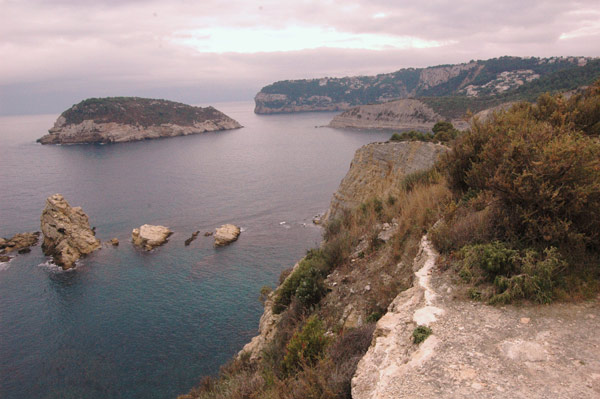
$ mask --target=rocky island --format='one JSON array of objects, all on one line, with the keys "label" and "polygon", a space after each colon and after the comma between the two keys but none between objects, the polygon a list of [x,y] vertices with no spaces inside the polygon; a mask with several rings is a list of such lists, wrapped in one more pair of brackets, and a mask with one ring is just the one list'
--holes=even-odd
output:
[{"label": "rocky island", "polygon": [[88,217],[80,207],[71,207],[61,194],[55,194],[47,198],[45,207],[42,213],[41,220],[41,229],[43,236],[43,240],[42,249],[45,255],[52,256],[56,265],[60,266],[65,270],[72,268],[77,260],[81,257],[91,253],[101,247],[100,242],[96,237],[89,224]]},{"label": "rocky island", "polygon": [[130,97],[111,97],[107,98],[93,98],[85,100],[73,106],[61,114],[48,134],[37,140],[41,144],[114,143],[197,134],[205,132],[235,129],[242,127],[238,122],[212,107],[202,108],[165,100]]},{"label": "rocky island", "polygon": [[136,246],[148,252],[158,246],[162,245],[167,242],[168,237],[172,234],[171,230],[165,226],[144,224],[138,228],[134,228],[132,231],[132,243]]}]

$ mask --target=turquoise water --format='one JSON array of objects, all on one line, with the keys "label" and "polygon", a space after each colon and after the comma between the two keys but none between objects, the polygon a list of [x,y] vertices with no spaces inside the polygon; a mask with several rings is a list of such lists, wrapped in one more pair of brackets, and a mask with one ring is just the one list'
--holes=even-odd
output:
[{"label": "turquoise water", "polygon": [[[348,131],[317,127],[331,120],[333,113],[261,116],[253,114],[253,103],[216,103],[216,107],[246,126],[242,129],[194,136],[112,145],[44,146],[34,143],[51,126],[58,115],[0,117],[0,236],[7,237],[19,232],[39,230],[39,220],[46,196],[61,192],[72,205],[84,208],[101,241],[116,237],[122,242],[119,247],[106,247],[81,261],[75,271],[63,272],[51,264],[38,247],[0,266],[0,398],[172,398],[189,390],[204,375],[213,374],[255,334],[262,309],[257,296],[262,285],[275,285],[279,274],[320,241],[321,230],[310,223],[312,216],[326,209],[357,148],[369,142],[387,140],[389,133]],[[138,251],[129,244],[130,230],[145,223],[167,225],[175,232],[166,245],[146,254]],[[210,231],[228,221],[244,228],[239,240],[228,247],[214,249],[211,238],[200,236],[187,248],[183,243],[195,230]]]}]

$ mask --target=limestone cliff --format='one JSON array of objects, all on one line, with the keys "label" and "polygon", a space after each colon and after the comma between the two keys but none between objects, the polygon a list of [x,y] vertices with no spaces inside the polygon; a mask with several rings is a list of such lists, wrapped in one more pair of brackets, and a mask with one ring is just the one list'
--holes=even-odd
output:
[{"label": "limestone cliff", "polygon": [[398,187],[395,183],[404,175],[432,167],[442,152],[447,151],[447,147],[438,144],[415,141],[411,142],[393,142],[368,144],[358,149],[352,161],[348,172],[341,182],[339,188],[333,195],[330,207],[324,219],[332,219],[340,215],[341,209],[352,209],[369,199],[375,197],[385,197]]},{"label": "limestone cliff", "polygon": [[[330,127],[339,128],[371,129],[392,130],[398,130],[411,129],[429,131],[437,122],[446,120],[446,118],[435,112],[432,108],[420,101],[415,99],[405,99],[379,104],[365,105],[352,108],[336,116],[329,124]],[[466,128],[468,125],[464,120],[458,119],[450,121],[458,129]]]},{"label": "limestone cliff", "polygon": [[75,263],[79,258],[88,254],[100,248],[100,241],[95,236],[89,224],[88,217],[80,207],[71,207],[61,194],[55,194],[47,198],[45,207],[41,216],[41,230],[44,238],[42,248],[46,256],[52,256],[56,264],[66,270],[74,267]]},{"label": "limestone cliff", "polygon": [[195,107],[170,101],[130,97],[115,97],[111,98],[90,99],[80,102],[61,114],[48,134],[36,141],[45,144],[114,143],[203,133],[204,132],[234,129],[242,127],[238,122],[212,107]]},{"label": "limestone cliff", "polygon": [[[524,58],[507,56],[486,60],[479,60],[461,64],[432,66],[425,68],[405,68],[394,72],[380,74],[373,76],[356,76],[337,78],[327,77],[316,79],[286,80],[273,83],[262,88],[255,98],[255,112],[261,114],[315,111],[341,111],[360,105],[389,102],[393,100],[413,98],[431,98],[452,97],[451,101],[444,103],[440,110],[448,110],[452,113],[462,114],[469,109],[476,112],[492,105],[486,99],[502,96],[503,101],[525,99],[530,100],[540,94],[549,90],[567,90],[593,82],[600,71],[600,60],[583,57],[558,57],[542,58],[530,57]],[[588,76],[582,80],[581,75],[583,69]],[[469,101],[484,99],[482,106],[478,101]],[[457,105],[460,110],[456,112]]]}]

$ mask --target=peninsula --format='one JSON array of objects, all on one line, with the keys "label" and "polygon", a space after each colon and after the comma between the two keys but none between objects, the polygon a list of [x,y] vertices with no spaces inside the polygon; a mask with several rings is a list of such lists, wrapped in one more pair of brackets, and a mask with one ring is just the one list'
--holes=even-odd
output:
[{"label": "peninsula", "polygon": [[137,97],[109,97],[87,99],[73,106],[61,114],[48,134],[36,140],[42,144],[114,143],[197,134],[207,132],[234,129],[242,127],[238,122],[212,107],[202,108],[165,100],[141,98]]}]

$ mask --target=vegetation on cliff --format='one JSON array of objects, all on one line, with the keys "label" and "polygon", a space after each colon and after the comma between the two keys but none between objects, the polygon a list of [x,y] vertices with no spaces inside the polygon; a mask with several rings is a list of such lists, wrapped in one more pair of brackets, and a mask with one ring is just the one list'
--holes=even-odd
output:
[{"label": "vegetation on cliff", "polygon": [[340,109],[346,109],[353,106],[385,102],[397,99],[416,98],[433,108],[435,112],[448,119],[460,118],[469,110],[474,113],[505,102],[522,100],[531,101],[544,92],[555,92],[571,90],[590,84],[600,76],[600,60],[574,57],[526,58],[504,56],[495,59],[472,61],[466,64],[446,65],[424,68],[409,68],[386,74],[366,76],[279,81],[262,88],[256,99],[257,104],[256,113],[293,112],[295,108],[305,111],[310,110],[330,109],[335,104]]},{"label": "vegetation on cliff", "polygon": [[[391,182],[386,197],[374,197],[326,222],[322,247],[309,251],[296,268],[283,272],[279,286],[264,303],[278,315],[277,329],[258,359],[251,360],[250,353],[243,353],[223,369],[217,378],[205,378],[200,385],[182,398],[351,398],[350,383],[359,361],[370,345],[375,323],[398,294],[412,285],[412,266],[422,235],[426,233],[443,255],[441,267],[455,269],[457,279],[465,282],[465,293],[474,299],[500,304],[522,299],[545,303],[558,299],[583,298],[598,292],[600,273],[600,131],[600,81],[584,92],[570,97],[543,95],[536,104],[521,103],[482,122],[475,120],[470,129],[457,135],[451,144],[452,150],[432,169],[399,176]],[[414,332],[414,346],[431,332],[419,327]],[[436,130],[448,132],[452,127],[442,123]],[[386,223],[394,233],[382,237]]]},{"label": "vegetation on cliff", "polygon": [[444,218],[431,233],[433,241],[459,269],[462,279],[474,285],[472,296],[502,303],[524,298],[544,303],[566,296],[585,296],[598,290],[600,238],[600,124],[600,80],[583,93],[570,97],[542,95],[535,104],[521,103],[483,123],[476,120],[468,131],[457,139],[443,162],[443,169],[447,170],[450,186],[458,197],[448,209]]},{"label": "vegetation on cliff", "polygon": [[65,111],[61,114],[66,120],[66,124],[78,124],[86,120],[92,120],[96,123],[107,123],[112,122],[124,124],[140,125],[145,127],[164,124],[193,125],[195,122],[218,118],[224,115],[212,107],[196,107],[176,102],[165,100],[134,97],[109,97],[107,98],[92,98],[84,100]]}]

